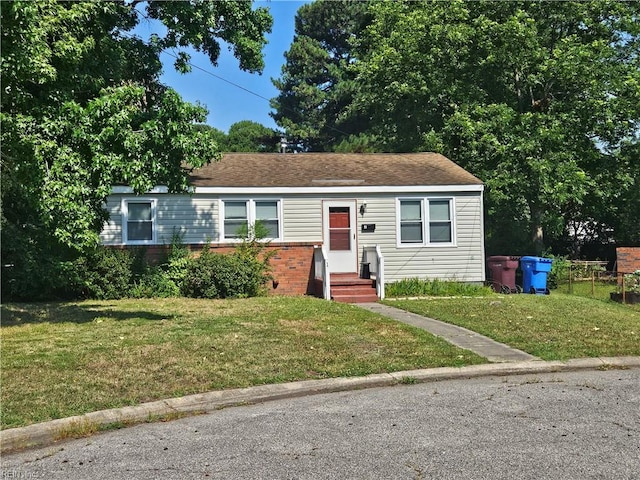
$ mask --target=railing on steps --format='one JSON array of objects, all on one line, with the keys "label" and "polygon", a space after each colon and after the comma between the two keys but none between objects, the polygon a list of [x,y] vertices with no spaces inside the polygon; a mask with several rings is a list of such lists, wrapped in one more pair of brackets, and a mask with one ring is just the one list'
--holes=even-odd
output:
[{"label": "railing on steps", "polygon": [[[374,246],[363,246],[362,262],[369,264],[369,269],[370,273],[375,280],[376,289],[376,293],[379,299],[385,299],[384,257],[378,244]],[[331,278],[329,266],[328,255],[325,246],[314,246],[314,278],[322,282],[323,290],[323,298],[327,300],[331,300]]]},{"label": "railing on steps", "polygon": [[323,298],[327,300],[331,300],[330,287],[330,275],[328,257],[327,251],[324,246],[314,246],[314,275],[315,279],[321,281],[323,286]]},{"label": "railing on steps", "polygon": [[376,293],[379,299],[385,299],[384,261],[384,259],[379,245],[372,246],[363,246],[362,263],[369,263],[369,270],[371,275],[374,276],[376,283]]}]

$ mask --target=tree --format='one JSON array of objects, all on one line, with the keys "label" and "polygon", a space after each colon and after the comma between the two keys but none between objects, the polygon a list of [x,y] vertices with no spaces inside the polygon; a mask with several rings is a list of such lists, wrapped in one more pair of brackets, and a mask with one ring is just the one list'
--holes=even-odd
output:
[{"label": "tree", "polygon": [[286,61],[280,79],[271,79],[281,93],[270,102],[275,112],[271,114],[278,125],[285,130],[288,138],[292,143],[301,145],[303,150],[320,151],[331,150],[334,146],[351,135],[359,135],[365,122],[357,115],[343,116],[344,109],[350,103],[357,85],[349,66],[355,61],[350,42],[353,36],[358,34],[369,20],[367,13],[368,1],[321,1],[305,4],[298,10],[295,20],[295,35],[291,47],[285,54]]},{"label": "tree", "polygon": [[278,132],[253,121],[245,120],[231,124],[226,140],[225,151],[232,152],[278,152],[281,136]]},{"label": "tree", "polygon": [[385,141],[385,149],[398,151],[439,150],[486,181],[488,251],[498,253],[541,252],[545,242],[568,235],[570,218],[603,231],[621,225],[622,217],[613,215],[613,209],[600,207],[617,203],[621,193],[633,191],[640,171],[639,158],[624,152],[637,152],[637,134],[640,129],[640,3],[604,1],[585,2],[382,2],[371,5],[373,21],[357,38],[355,69],[360,87],[350,109],[371,118],[369,133]]},{"label": "tree", "polygon": [[[159,53],[166,48],[191,47],[207,53],[214,65],[220,53],[220,40],[227,42],[244,70],[259,71],[263,68],[261,49],[273,21],[265,9],[252,10],[250,2],[61,2],[43,0],[36,2],[1,2],[2,40],[2,219],[2,263],[13,267],[2,274],[3,292],[10,294],[22,289],[26,295],[42,276],[35,273],[43,265],[67,258],[96,245],[106,217],[103,204],[113,184],[127,183],[139,194],[158,184],[166,184],[172,192],[186,190],[189,170],[216,159],[219,153],[212,132],[197,129],[194,124],[205,121],[206,109],[185,103],[176,92],[159,83],[161,68]],[[147,43],[129,33],[142,18],[161,21],[168,32]],[[175,66],[183,71],[188,71],[188,54],[181,52]]]}]

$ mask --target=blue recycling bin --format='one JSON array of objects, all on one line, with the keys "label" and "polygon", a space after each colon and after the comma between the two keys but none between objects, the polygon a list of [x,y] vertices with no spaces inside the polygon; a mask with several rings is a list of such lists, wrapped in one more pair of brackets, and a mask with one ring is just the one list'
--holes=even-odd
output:
[{"label": "blue recycling bin", "polygon": [[549,294],[549,290],[547,287],[547,275],[551,270],[553,260],[547,258],[528,256],[523,256],[520,260],[520,264],[523,275],[523,292],[533,294]]}]

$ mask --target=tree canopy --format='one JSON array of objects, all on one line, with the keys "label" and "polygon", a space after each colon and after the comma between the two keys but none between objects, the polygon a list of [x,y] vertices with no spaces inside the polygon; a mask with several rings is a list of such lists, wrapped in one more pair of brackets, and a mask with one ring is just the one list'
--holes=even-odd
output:
[{"label": "tree canopy", "polygon": [[245,120],[231,124],[228,132],[225,145],[225,151],[232,152],[277,152],[280,144],[281,134],[274,130],[266,127],[259,123],[253,121]]},{"label": "tree canopy", "polygon": [[[172,192],[186,189],[189,169],[218,158],[215,135],[194,126],[206,118],[206,109],[184,102],[176,92],[159,82],[162,66],[158,57],[163,49],[192,47],[207,54],[213,64],[217,62],[223,41],[238,59],[240,68],[253,72],[263,69],[262,48],[273,23],[265,8],[252,9],[251,1],[185,2],[89,2],[41,1],[0,1],[2,36],[1,79],[3,94],[1,99],[2,143],[2,263],[13,265],[13,270],[3,272],[3,288],[16,279],[11,272],[29,273],[46,251],[49,257],[96,246],[106,215],[102,205],[114,184],[127,183],[139,194],[158,184],[167,185]],[[140,21],[160,21],[166,28],[166,34],[144,41],[133,34],[132,30]],[[181,50],[175,67],[187,72],[189,55]]]},{"label": "tree canopy", "polygon": [[346,106],[350,104],[357,86],[354,80],[355,73],[348,68],[355,60],[350,42],[352,38],[360,32],[368,22],[367,1],[347,0],[326,1],[322,0],[304,5],[298,11],[295,18],[295,34],[292,45],[285,54],[286,61],[280,79],[271,79],[280,92],[279,96],[273,99],[271,105],[275,110],[272,116],[278,125],[287,131],[287,137],[293,144],[300,145],[302,149],[315,151],[330,150],[337,144],[361,132],[363,123],[357,115],[343,116]]},{"label": "tree canopy", "polygon": [[228,134],[207,124],[198,125],[196,129],[207,131],[215,140],[220,152],[278,152],[282,137],[281,133],[273,129],[266,127],[260,123],[248,120],[243,120],[230,125]]},{"label": "tree canopy", "polygon": [[[514,246],[500,243],[505,231],[526,232],[538,253],[542,250],[545,230],[551,239],[560,239],[570,226],[566,219],[580,220],[582,227],[603,228],[600,207],[615,202],[616,197],[633,183],[633,166],[620,153],[621,147],[637,135],[640,121],[639,4],[635,2],[456,2],[387,2],[373,5],[374,20],[362,35],[358,47],[361,61],[356,65],[359,81],[364,85],[352,108],[368,110],[374,120],[371,127],[390,148],[408,151],[418,149],[438,149],[486,181],[489,212],[489,245],[506,249]],[[520,248],[530,248],[531,243],[522,238]]]},{"label": "tree canopy", "polygon": [[[368,22],[349,37],[346,89],[352,96],[335,116],[345,124],[351,119],[358,119],[359,130],[354,140],[327,139],[318,149],[335,149],[341,141],[344,148],[370,148],[400,152],[430,150],[443,153],[481,178],[486,184],[487,251],[505,254],[540,252],[547,244],[571,251],[570,246],[586,240],[640,242],[637,187],[640,174],[638,139],[640,128],[640,3],[602,0],[588,2],[454,1],[448,2],[430,1],[399,1],[371,2],[365,15]],[[320,69],[331,55],[327,48],[312,58],[301,58],[297,70]],[[301,99],[297,117],[314,119],[322,111],[313,100],[306,106]],[[290,88],[290,70],[284,70],[280,98],[294,98],[303,88]],[[308,77],[303,91],[321,90],[327,84]],[[276,119],[286,119],[288,110],[276,103]],[[332,92],[341,91],[341,77],[329,87]],[[298,124],[281,121],[281,126],[298,130]]]}]

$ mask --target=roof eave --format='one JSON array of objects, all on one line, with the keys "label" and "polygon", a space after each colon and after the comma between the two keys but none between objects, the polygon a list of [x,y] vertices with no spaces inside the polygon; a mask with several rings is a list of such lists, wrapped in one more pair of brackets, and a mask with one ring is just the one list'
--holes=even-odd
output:
[{"label": "roof eave", "polygon": [[[383,186],[351,186],[347,188],[343,186],[295,187],[285,187],[277,186],[263,187],[241,186],[199,186],[191,187],[189,192],[199,194],[234,195],[278,195],[313,194],[322,195],[351,193],[368,194],[372,193],[415,194],[419,193],[464,192],[484,192],[484,184],[477,184],[418,185],[400,186],[395,185]],[[114,186],[111,194],[134,194],[133,188],[125,186]],[[147,194],[169,194],[167,186],[156,186]]]}]

